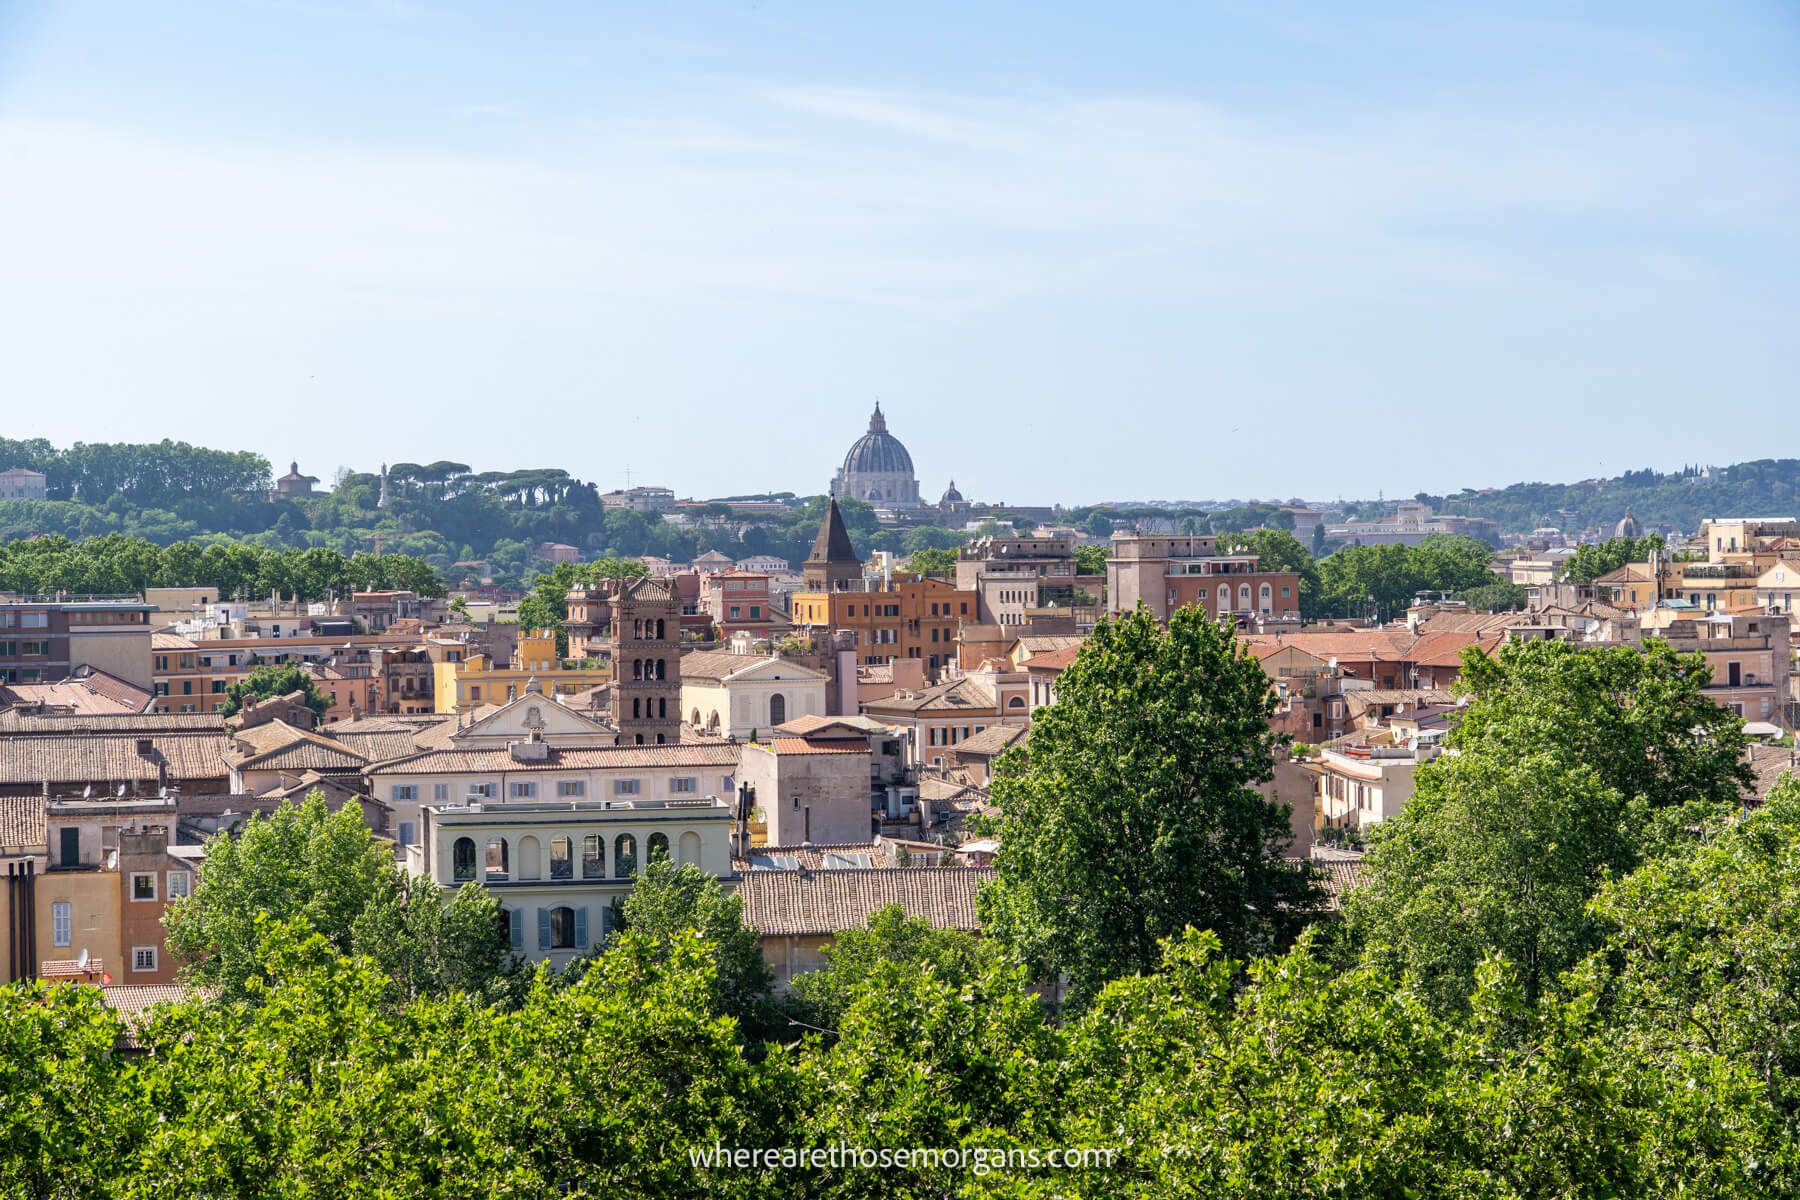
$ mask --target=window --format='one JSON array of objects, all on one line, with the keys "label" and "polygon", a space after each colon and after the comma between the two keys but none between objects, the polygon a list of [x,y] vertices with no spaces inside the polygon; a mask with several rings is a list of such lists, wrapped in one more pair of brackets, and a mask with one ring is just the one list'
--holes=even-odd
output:
[{"label": "window", "polygon": [[476,877],[476,844],[470,837],[460,837],[454,843],[452,856],[453,862],[453,882],[472,882]]},{"label": "window", "polygon": [[72,945],[72,907],[69,901],[57,901],[52,903],[52,924],[53,944],[57,947],[68,947]]},{"label": "window", "polygon": [[471,784],[469,792],[471,797],[486,799],[494,799],[496,786],[493,782]]},{"label": "window", "polygon": [[761,605],[751,605],[749,611],[751,620],[759,620],[761,616]]},{"label": "window", "polygon": [[390,799],[397,802],[402,801],[416,801],[418,797],[418,785],[395,785],[390,788]]},{"label": "window", "polygon": [[677,777],[670,780],[669,789],[672,794],[693,794],[697,792],[697,777]]},{"label": "window", "polygon": [[514,799],[528,799],[535,798],[537,791],[536,781],[513,781],[510,786],[510,797]]},{"label": "window", "polygon": [[777,693],[770,696],[770,724],[779,725],[785,723],[787,719],[787,706],[784,694]]},{"label": "window", "polygon": [[485,876],[490,881],[505,881],[509,875],[509,845],[504,838],[494,837],[487,844],[485,854]]},{"label": "window", "polygon": [[538,909],[540,949],[547,951],[573,949],[586,950],[589,946],[586,907],[559,906],[553,909]]},{"label": "window", "polygon": [[557,797],[562,798],[577,798],[585,795],[585,781],[579,780],[559,780],[557,784]]},{"label": "window", "polygon": [[437,801],[443,801],[448,799],[449,795],[449,785],[445,783],[433,784],[433,799]]},{"label": "window", "polygon": [[550,867],[549,872],[551,880],[567,880],[573,878],[573,849],[572,838],[560,835],[552,838],[550,845]]},{"label": "window", "polygon": [[637,875],[637,845],[635,837],[629,834],[620,834],[615,840],[614,854],[615,858],[614,876],[618,878],[629,878]]},{"label": "window", "polygon": [[605,877],[605,854],[604,837],[600,835],[588,835],[583,838],[582,877],[590,879]]},{"label": "window", "polygon": [[415,822],[403,822],[398,823],[398,841],[403,846],[408,846],[416,843],[417,826]]},{"label": "window", "polygon": [[131,898],[134,902],[143,901],[153,901],[157,899],[157,878],[155,872],[136,872],[131,875]]},{"label": "window", "polygon": [[133,948],[132,969],[137,972],[154,972],[157,968],[157,948],[153,946],[137,946]]},{"label": "window", "polygon": [[666,859],[670,858],[670,846],[668,837],[664,833],[658,832],[650,835],[647,842],[647,857],[650,862],[656,862],[659,858]]},{"label": "window", "polygon": [[187,898],[191,893],[191,874],[184,870],[169,870],[167,874],[167,895],[171,900]]},{"label": "window", "polygon": [[615,779],[613,789],[615,795],[630,796],[638,795],[640,791],[640,781],[634,778],[629,779]]}]

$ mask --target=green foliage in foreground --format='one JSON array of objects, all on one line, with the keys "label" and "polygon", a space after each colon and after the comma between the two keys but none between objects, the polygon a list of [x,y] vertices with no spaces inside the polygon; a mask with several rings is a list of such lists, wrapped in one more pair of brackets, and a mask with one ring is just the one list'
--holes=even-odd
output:
[{"label": "green foliage in foreground", "polygon": [[[1057,1025],[1022,986],[1025,977],[996,959],[939,968],[937,954],[862,963],[842,997],[834,1031],[746,1051],[738,1024],[716,1012],[715,956],[701,938],[621,934],[573,985],[540,975],[516,1007],[487,1006],[462,994],[408,998],[386,972],[292,923],[262,922],[263,971],[245,1003],[190,1002],[161,1010],[138,1034],[146,1053],[126,1059],[113,1050],[120,1027],[92,990],[71,984],[0,988],[0,1196],[743,1196],[1416,1197],[1761,1196],[1793,1194],[1800,1029],[1800,787],[1787,783],[1764,809],[1601,889],[1594,912],[1609,930],[1597,949],[1533,1004],[1511,963],[1491,954],[1480,963],[1466,1013],[1442,1016],[1428,998],[1369,964],[1336,973],[1307,936],[1282,956],[1234,964],[1208,933],[1174,939],[1157,971],[1108,984],[1082,1014]],[[688,1151],[725,1146],[1092,1147],[1118,1151],[1111,1168],[1062,1172],[931,1167],[902,1171],[694,1167]]]}]

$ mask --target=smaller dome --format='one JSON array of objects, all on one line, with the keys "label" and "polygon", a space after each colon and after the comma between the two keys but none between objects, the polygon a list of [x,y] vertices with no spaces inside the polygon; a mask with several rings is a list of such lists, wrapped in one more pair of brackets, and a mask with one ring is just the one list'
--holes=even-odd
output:
[{"label": "smaller dome", "polygon": [[948,487],[940,499],[940,504],[947,505],[964,502],[964,497],[957,489],[953,479],[951,480]]},{"label": "smaller dome", "polygon": [[1632,508],[1628,505],[1625,514],[1615,527],[1615,536],[1621,538],[1636,538],[1640,536],[1640,527],[1633,515]]}]

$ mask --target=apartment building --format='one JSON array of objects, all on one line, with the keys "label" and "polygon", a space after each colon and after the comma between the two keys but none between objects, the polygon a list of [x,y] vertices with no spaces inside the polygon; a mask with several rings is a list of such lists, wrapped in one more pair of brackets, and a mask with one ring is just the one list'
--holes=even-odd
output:
[{"label": "apartment building", "polygon": [[504,911],[513,951],[533,960],[563,964],[603,943],[612,931],[615,909],[652,861],[661,856],[732,883],[735,879],[729,850],[732,807],[717,795],[691,795],[665,799],[613,797],[549,801],[468,799],[427,803],[420,808],[418,839],[405,847],[408,869],[450,891],[475,882],[494,895]]},{"label": "apartment building", "polygon": [[1262,570],[1256,555],[1219,553],[1217,538],[1209,535],[1151,535],[1115,533],[1107,565],[1107,609],[1114,614],[1130,613],[1141,601],[1159,621],[1166,622],[1177,607],[1198,606],[1214,616],[1245,619],[1257,616],[1299,618],[1299,576],[1295,573]]},{"label": "apartment building", "polygon": [[150,614],[154,607],[134,597],[0,597],[0,683],[40,683],[65,680],[76,666],[87,665],[144,688],[152,685]]}]

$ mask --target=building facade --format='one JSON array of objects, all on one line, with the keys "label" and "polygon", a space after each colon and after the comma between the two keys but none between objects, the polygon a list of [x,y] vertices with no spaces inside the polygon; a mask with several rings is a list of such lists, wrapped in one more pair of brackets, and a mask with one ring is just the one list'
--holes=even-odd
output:
[{"label": "building facade", "polygon": [[1131,613],[1141,601],[1159,621],[1165,622],[1178,607],[1197,606],[1218,617],[1299,617],[1299,578],[1296,573],[1263,570],[1256,555],[1219,553],[1215,536],[1114,534],[1108,559],[1107,600],[1111,614]]}]

